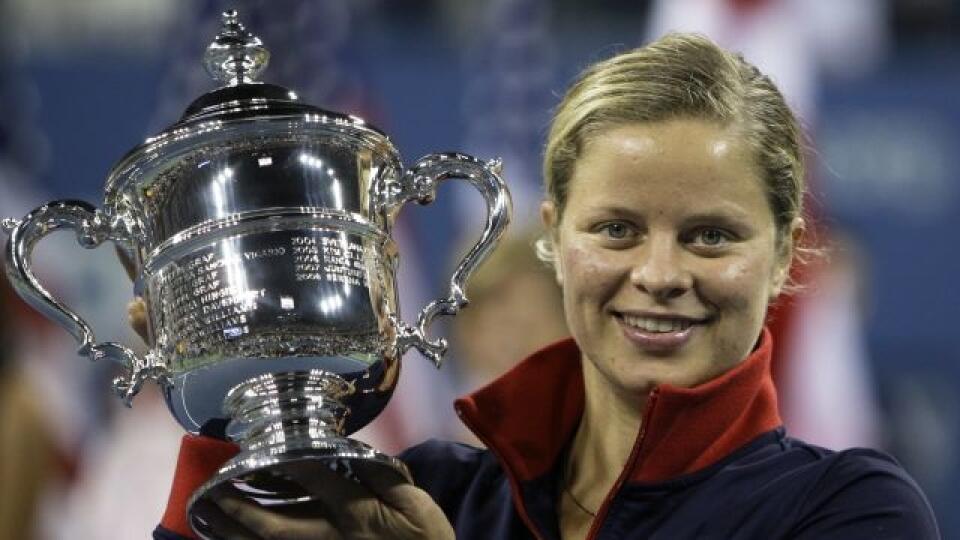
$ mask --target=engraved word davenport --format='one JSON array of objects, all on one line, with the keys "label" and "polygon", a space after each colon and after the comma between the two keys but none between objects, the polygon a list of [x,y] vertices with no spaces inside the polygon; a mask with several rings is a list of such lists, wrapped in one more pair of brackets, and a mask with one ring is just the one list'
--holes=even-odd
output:
[{"label": "engraved word davenport", "polygon": [[[158,381],[174,418],[189,432],[219,433],[241,445],[241,452],[194,494],[190,506],[190,523],[202,537],[214,535],[195,507],[214,488],[236,490],[265,504],[292,504],[311,498],[286,477],[285,467],[303,460],[319,460],[349,476],[359,467],[408,478],[401,462],[347,436],[371,421],[383,409],[397,384],[401,355],[412,345],[439,366],[446,343],[427,338],[427,328],[438,315],[455,315],[467,302],[463,292],[466,280],[497,243],[510,218],[510,200],[496,161],[485,163],[460,153],[425,156],[405,171],[396,150],[385,134],[358,118],[305,105],[288,89],[255,81],[270,56],[259,39],[245,30],[234,12],[226,12],[222,29],[203,57],[206,70],[224,86],[194,100],[178,123],[133,149],[109,172],[103,204],[99,209],[80,201],[55,201],[39,207],[20,220],[6,219],[2,228],[10,235],[5,254],[6,273],[19,294],[31,305],[67,329],[79,341],[81,355],[120,362],[126,372],[113,385],[128,404],[146,380]],[[38,241],[60,229],[73,229],[81,245],[91,249],[110,239],[132,257],[137,273],[133,289],[147,303],[149,353],[141,356],[122,344],[97,342],[88,324],[44,289],[31,270],[31,253]],[[426,306],[413,326],[400,321],[396,285],[398,254],[390,232],[397,213],[406,202],[430,203],[438,183],[448,179],[465,179],[483,195],[489,210],[484,230],[451,277],[449,295]]]}]

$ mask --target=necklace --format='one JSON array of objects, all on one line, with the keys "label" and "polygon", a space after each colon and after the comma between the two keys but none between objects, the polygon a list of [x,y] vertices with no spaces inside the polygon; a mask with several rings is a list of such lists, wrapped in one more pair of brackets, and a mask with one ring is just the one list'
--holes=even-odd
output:
[{"label": "necklace", "polygon": [[591,511],[585,506],[574,496],[570,487],[570,480],[572,476],[573,463],[570,459],[570,455],[565,457],[563,465],[563,474],[561,479],[562,485],[562,492],[584,513],[594,518],[596,517],[596,512]]},{"label": "necklace", "polygon": [[570,486],[565,485],[563,489],[564,492],[568,497],[580,510],[593,518],[596,518],[596,513],[586,508],[573,494],[569,487]]}]

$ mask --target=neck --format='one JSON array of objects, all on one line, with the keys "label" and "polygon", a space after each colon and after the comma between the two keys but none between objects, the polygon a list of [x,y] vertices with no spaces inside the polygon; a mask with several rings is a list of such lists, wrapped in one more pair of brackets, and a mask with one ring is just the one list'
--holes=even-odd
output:
[{"label": "neck", "polygon": [[647,396],[626,395],[611,389],[609,384],[590,360],[584,357],[582,362],[584,377],[585,403],[584,413],[568,453],[565,474],[565,487],[574,498],[590,511],[595,513],[616,481],[628,460],[641,426]]}]

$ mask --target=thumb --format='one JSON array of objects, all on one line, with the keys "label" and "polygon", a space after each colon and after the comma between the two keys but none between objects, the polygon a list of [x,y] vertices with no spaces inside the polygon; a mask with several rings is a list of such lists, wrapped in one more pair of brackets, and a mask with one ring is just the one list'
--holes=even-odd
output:
[{"label": "thumb", "polygon": [[365,464],[359,464],[354,467],[357,478],[366,488],[372,492],[386,505],[406,515],[414,516],[423,514],[425,509],[434,507],[437,505],[428,494],[398,474],[386,473],[382,467],[372,466]]},{"label": "thumb", "polygon": [[148,342],[147,317],[146,306],[142,298],[138,297],[130,302],[127,307],[128,311],[128,321],[130,325],[139,336],[146,342]]}]

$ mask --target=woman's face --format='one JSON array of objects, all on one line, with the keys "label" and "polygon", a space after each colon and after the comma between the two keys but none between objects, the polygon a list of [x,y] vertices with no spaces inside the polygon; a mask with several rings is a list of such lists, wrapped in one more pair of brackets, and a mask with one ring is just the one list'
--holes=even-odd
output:
[{"label": "woman's face", "polygon": [[702,120],[674,120],[658,123],[625,125],[602,132],[586,144],[573,172],[561,220],[551,202],[543,204],[542,217],[553,236],[568,325],[584,356],[615,390],[644,395],[660,382],[689,387],[707,381],[737,364],[749,354],[758,339],[769,300],[778,294],[787,275],[792,245],[779,246],[773,216],[761,181],[746,146],[732,131]]}]

